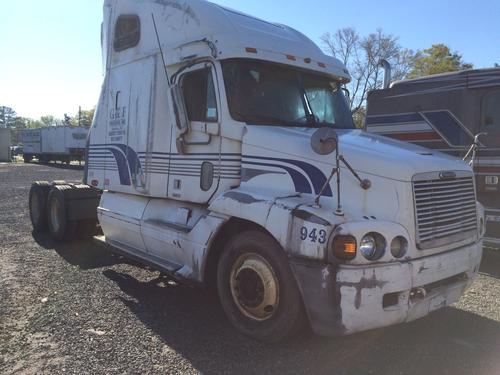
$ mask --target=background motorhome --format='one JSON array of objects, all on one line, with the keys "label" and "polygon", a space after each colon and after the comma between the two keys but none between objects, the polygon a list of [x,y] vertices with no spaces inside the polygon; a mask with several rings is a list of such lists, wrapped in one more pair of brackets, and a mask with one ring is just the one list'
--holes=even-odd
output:
[{"label": "background motorhome", "polygon": [[11,129],[9,128],[0,128],[0,162],[7,162],[11,160],[10,148],[11,146]]},{"label": "background motorhome", "polygon": [[37,158],[39,162],[46,163],[52,161],[59,161],[68,163],[72,161],[81,161],[84,159],[87,137],[89,129],[84,127],[55,126],[36,129],[26,129],[23,133],[23,156],[25,162],[30,162],[33,158]]},{"label": "background motorhome", "polygon": [[474,136],[480,133],[486,133],[479,137],[479,150],[474,165],[478,198],[487,208],[487,236],[492,243],[500,244],[500,68],[473,70],[431,76],[393,83],[389,88],[372,91],[368,97],[366,126],[369,131],[396,139],[411,142],[438,151],[444,152],[462,159],[474,142]]}]

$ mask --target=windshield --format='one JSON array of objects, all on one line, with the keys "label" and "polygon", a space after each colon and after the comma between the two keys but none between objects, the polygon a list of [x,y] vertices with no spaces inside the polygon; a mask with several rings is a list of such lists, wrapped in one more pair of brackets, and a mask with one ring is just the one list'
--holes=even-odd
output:
[{"label": "windshield", "polygon": [[222,62],[226,91],[231,115],[235,120],[257,125],[268,125],[314,127],[330,126],[342,129],[355,129],[349,107],[338,82],[319,74],[309,73],[283,65],[251,60],[234,59]]}]

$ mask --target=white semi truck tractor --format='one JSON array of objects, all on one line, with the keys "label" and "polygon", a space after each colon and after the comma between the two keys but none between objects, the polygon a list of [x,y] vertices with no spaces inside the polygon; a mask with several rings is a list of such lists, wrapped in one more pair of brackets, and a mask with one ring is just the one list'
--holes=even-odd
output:
[{"label": "white semi truck tractor", "polygon": [[414,320],[457,301],[474,280],[481,262],[484,212],[476,197],[473,174],[468,164],[443,154],[356,130],[342,87],[350,78],[345,66],[338,60],[324,54],[311,40],[288,26],[272,23],[201,0],[105,0],[102,39],[105,77],[87,148],[84,184],[78,185],[56,182],[34,182],[30,195],[31,218],[36,231],[48,231],[57,241],[92,235],[100,225],[106,243],[113,249],[152,266],[180,282],[201,286],[214,285],[229,321],[242,333],[263,341],[276,341],[291,335],[306,322],[320,335],[343,335]]}]

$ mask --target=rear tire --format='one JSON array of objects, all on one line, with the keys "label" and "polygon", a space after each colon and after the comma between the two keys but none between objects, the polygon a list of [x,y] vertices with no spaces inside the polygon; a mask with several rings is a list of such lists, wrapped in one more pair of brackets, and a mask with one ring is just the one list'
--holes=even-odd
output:
[{"label": "rear tire", "polygon": [[305,316],[303,304],[299,290],[288,263],[288,259],[279,244],[268,234],[254,230],[240,233],[229,240],[218,263],[217,277],[218,293],[223,308],[228,318],[235,328],[244,334],[258,340],[268,342],[276,342],[294,334],[302,327],[305,321]]},{"label": "rear tire", "polygon": [[24,163],[29,163],[31,162],[33,157],[31,156],[33,155],[23,155],[23,159]]},{"label": "rear tire", "polygon": [[37,181],[32,184],[29,194],[29,209],[30,217],[32,224],[34,232],[43,232],[47,231],[47,199],[51,186],[49,182],[43,181]]},{"label": "rear tire", "polygon": [[69,186],[65,185],[52,186],[54,187],[50,190],[47,200],[47,218],[49,230],[52,238],[61,241],[73,240],[76,227],[76,222],[68,220],[67,210],[66,191],[73,189]]}]

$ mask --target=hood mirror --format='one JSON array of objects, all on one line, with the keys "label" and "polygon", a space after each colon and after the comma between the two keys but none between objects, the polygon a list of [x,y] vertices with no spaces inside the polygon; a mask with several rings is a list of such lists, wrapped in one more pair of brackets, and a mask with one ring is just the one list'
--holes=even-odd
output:
[{"label": "hood mirror", "polygon": [[340,166],[341,161],[343,164],[359,182],[362,189],[367,190],[371,188],[372,184],[370,180],[361,178],[355,170],[354,170],[343,156],[339,154],[338,142],[339,142],[338,136],[334,128],[324,127],[317,130],[311,137],[311,146],[314,152],[320,155],[329,155],[335,151],[335,164],[329,177],[325,182],[315,200],[315,205],[320,208],[320,200],[326,188],[330,183],[334,176],[336,176],[337,190],[337,207],[335,214],[342,217],[344,214],[342,209],[340,187],[341,189],[340,176],[341,171]]},{"label": "hood mirror", "polygon": [[311,140],[311,146],[314,152],[320,155],[328,155],[332,153],[337,149],[338,145],[338,137],[336,131],[333,129],[328,127],[324,127],[319,129],[312,135]]}]

